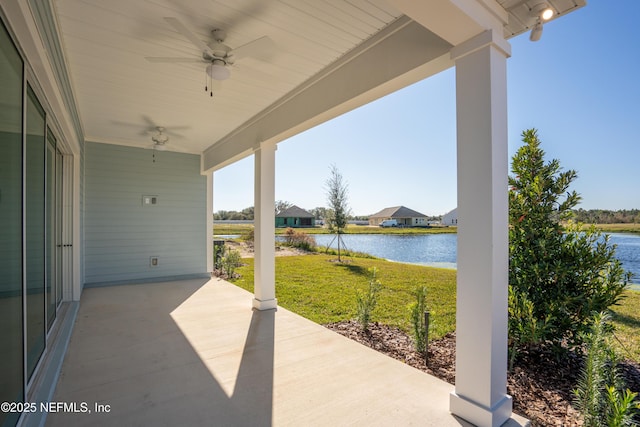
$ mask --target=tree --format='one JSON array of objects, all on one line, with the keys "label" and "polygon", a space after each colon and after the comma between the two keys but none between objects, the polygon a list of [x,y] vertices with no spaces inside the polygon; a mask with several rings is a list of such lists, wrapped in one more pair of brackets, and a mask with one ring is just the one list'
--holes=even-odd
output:
[{"label": "tree", "polygon": [[338,246],[338,261],[341,262],[341,251],[340,253],[341,236],[344,232],[350,212],[347,199],[348,193],[348,186],[339,171],[335,165],[331,165],[330,170],[330,175],[325,184],[326,191],[329,208],[327,212],[326,222],[330,231],[336,235]]},{"label": "tree", "polygon": [[326,218],[327,214],[327,209],[324,207],[316,207],[310,211],[314,216],[316,220],[323,220]]},{"label": "tree", "polygon": [[246,220],[253,220],[254,218],[254,207],[252,206],[242,210],[241,213]]},{"label": "tree", "polygon": [[586,229],[570,221],[572,210],[580,201],[580,196],[574,191],[568,191],[570,185],[578,176],[574,170],[563,171],[558,160],[545,161],[536,129],[523,131],[523,145],[514,156],[512,162],[512,174],[509,178],[509,338],[512,357],[524,348],[549,346],[559,350],[563,341],[571,347],[578,345],[590,326],[592,313],[603,311],[620,300],[630,277],[615,257],[615,246],[608,243],[608,237],[593,227]]},{"label": "tree", "polygon": [[228,212],[223,210],[220,210],[215,213],[214,214],[214,220],[224,220],[228,219]]},{"label": "tree", "polygon": [[220,210],[214,213],[214,220],[254,220],[254,207],[252,206],[247,208],[246,208],[239,212],[237,211],[230,211]]},{"label": "tree", "polygon": [[281,200],[277,200],[276,202],[275,200],[275,211],[276,215],[284,211],[292,206],[293,206],[291,202]]}]

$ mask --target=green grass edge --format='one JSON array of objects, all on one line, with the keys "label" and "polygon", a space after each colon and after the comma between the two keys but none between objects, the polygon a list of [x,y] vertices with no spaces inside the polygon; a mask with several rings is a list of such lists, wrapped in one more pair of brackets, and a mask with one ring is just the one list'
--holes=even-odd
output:
[{"label": "green grass edge", "polygon": [[[316,323],[323,324],[356,319],[356,293],[358,289],[364,290],[368,282],[370,269],[374,267],[378,269],[378,277],[383,287],[379,297],[379,302],[372,316],[373,321],[397,327],[408,333],[410,332],[410,315],[409,306],[415,299],[415,290],[422,285],[427,287],[427,303],[431,316],[430,339],[437,339],[455,330],[456,304],[456,270],[401,263],[372,258],[346,257],[346,262],[338,263],[335,255],[315,253],[307,255],[276,257],[276,295],[279,305]],[[624,358],[640,361],[640,291],[627,290],[620,304],[612,307],[613,317],[616,333],[615,347]],[[254,275],[253,258],[243,258],[243,265],[237,271],[241,277],[231,280],[234,284],[253,293]]]}]

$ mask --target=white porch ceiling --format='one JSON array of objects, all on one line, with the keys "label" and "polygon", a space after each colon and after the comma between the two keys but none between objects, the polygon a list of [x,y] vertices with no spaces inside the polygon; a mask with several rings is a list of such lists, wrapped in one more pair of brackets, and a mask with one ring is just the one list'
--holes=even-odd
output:
[{"label": "white porch ceiling", "polygon": [[[172,136],[167,148],[172,150],[200,153],[321,70],[402,15],[382,0],[323,1],[207,0],[154,0],[142,1],[120,0],[56,0],[55,4],[66,57],[86,139],[91,141],[115,143],[142,147],[151,145],[150,135],[140,134],[153,123],[184,136]],[[186,64],[152,63],[145,60],[145,56],[200,58],[202,53],[166,22],[163,17],[177,17],[202,40],[208,43],[213,27],[227,30],[226,44],[234,48],[266,35],[276,41],[276,52],[267,62],[248,57],[238,61],[231,69],[231,77],[214,90],[213,99],[205,89],[205,63]]]},{"label": "white porch ceiling", "polygon": [[[148,148],[152,146],[150,128],[161,126],[171,133],[167,150],[204,154],[206,167],[218,167],[244,154],[260,141],[288,136],[451,66],[447,53],[451,47],[446,35],[432,33],[415,13],[423,13],[404,0],[84,0],[51,0],[72,88],[85,140]],[[226,44],[234,49],[262,36],[269,36],[276,44],[276,52],[265,61],[247,57],[240,60],[231,69],[231,77],[213,89],[213,98],[205,90],[205,63],[151,63],[144,57],[168,57],[201,58],[201,51],[165,21],[165,17],[176,17],[203,41],[209,43],[211,29],[220,28],[227,32]],[[494,15],[508,12],[508,22],[503,25],[504,35],[509,37],[527,30],[532,24],[527,12],[538,0],[483,0],[451,2],[477,5]],[[550,0],[559,16],[583,5],[585,0]],[[435,3],[420,7],[433,13]]]}]

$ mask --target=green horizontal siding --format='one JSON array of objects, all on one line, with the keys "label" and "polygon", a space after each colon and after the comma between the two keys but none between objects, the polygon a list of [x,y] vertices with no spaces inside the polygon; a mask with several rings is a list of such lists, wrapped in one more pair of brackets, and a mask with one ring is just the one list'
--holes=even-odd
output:
[{"label": "green horizontal siding", "polygon": [[[84,250],[85,283],[120,283],[127,281],[206,274],[206,178],[200,174],[200,157],[195,155],[167,152],[155,152],[155,163],[152,150],[97,143],[87,143],[85,147],[84,214]],[[152,195],[157,197],[158,203],[154,206],[143,206],[142,195]],[[159,257],[159,266],[149,266],[152,255]]]}]

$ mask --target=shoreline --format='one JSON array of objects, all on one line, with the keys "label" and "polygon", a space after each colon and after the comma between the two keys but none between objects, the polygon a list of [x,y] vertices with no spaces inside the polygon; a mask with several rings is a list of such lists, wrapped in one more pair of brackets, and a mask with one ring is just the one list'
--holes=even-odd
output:
[{"label": "shoreline", "polygon": [[[417,262],[399,261],[383,258],[378,258],[388,262],[413,265],[439,269],[456,270],[457,272],[457,263],[442,262],[426,263]],[[253,248],[248,245],[244,242],[231,238],[222,238],[228,246],[239,251],[242,258],[253,258],[254,256]],[[275,257],[290,256],[312,255],[317,252],[309,252],[296,248],[284,246],[276,246]],[[630,282],[628,284],[628,289],[636,292],[640,292],[640,283]],[[374,258],[376,258],[375,256],[367,254]]]}]

